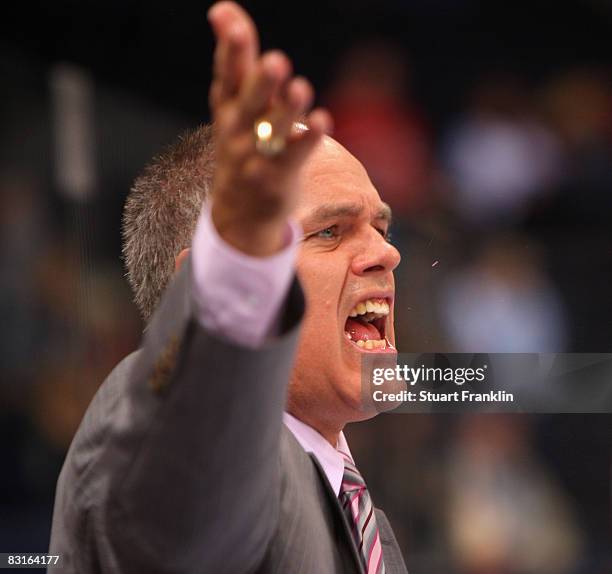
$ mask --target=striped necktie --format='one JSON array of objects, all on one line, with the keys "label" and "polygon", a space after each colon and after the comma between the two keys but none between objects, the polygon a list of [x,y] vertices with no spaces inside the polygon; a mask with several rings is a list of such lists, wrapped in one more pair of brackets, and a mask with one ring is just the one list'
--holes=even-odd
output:
[{"label": "striped necktie", "polygon": [[345,453],[341,453],[344,459],[344,472],[339,499],[344,513],[352,527],[352,534],[366,572],[370,574],[385,574],[385,568],[382,553],[382,547],[376,522],[373,504],[363,478],[350,458]]}]

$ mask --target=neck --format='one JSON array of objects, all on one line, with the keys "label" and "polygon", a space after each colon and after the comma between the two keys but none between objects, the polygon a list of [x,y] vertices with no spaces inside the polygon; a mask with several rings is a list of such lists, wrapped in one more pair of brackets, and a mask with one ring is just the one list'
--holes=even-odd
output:
[{"label": "neck", "polygon": [[327,423],[318,417],[309,416],[309,413],[303,411],[289,406],[288,412],[297,419],[315,429],[328,442],[336,449],[340,433],[345,425],[336,425]]}]

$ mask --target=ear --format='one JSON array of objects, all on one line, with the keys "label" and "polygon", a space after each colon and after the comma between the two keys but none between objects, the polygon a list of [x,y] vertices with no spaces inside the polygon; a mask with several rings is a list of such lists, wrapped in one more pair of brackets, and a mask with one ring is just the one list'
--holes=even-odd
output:
[{"label": "ear", "polygon": [[175,273],[177,273],[186,259],[189,254],[190,250],[190,248],[184,248],[175,258]]}]

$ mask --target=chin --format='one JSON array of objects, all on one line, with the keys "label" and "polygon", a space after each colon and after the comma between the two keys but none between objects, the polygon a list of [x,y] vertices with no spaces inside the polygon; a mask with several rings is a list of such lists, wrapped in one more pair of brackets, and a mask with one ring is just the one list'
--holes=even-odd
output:
[{"label": "chin", "polygon": [[339,393],[351,416],[350,422],[370,419],[378,414],[392,410],[401,404],[387,401],[375,402],[372,393],[380,388],[388,392],[397,392],[405,390],[406,386],[404,381],[387,381],[383,387],[374,387],[372,381],[372,368],[395,368],[397,361],[397,352],[394,343],[392,323],[388,331],[386,348],[368,349],[358,346],[343,333],[341,340],[341,349],[342,361],[346,368],[334,378],[338,384],[335,389],[342,389]]},{"label": "chin", "polygon": [[356,422],[366,420],[372,418],[377,415],[380,411],[373,402],[370,395],[368,395],[368,385],[363,386],[362,380],[360,364],[356,369],[354,368],[338,375],[336,379],[337,383],[335,387],[339,396],[342,406],[346,412],[346,422]]}]

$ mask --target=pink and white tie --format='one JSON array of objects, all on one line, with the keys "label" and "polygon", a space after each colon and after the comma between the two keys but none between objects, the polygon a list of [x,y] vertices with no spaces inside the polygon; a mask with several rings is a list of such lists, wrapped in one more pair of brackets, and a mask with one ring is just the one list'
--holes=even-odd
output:
[{"label": "pink and white tie", "polygon": [[345,453],[341,453],[344,459],[344,472],[339,499],[343,510],[352,528],[352,533],[365,569],[368,574],[385,574],[385,569],[379,532],[376,522],[373,504],[363,478],[350,458]]}]

